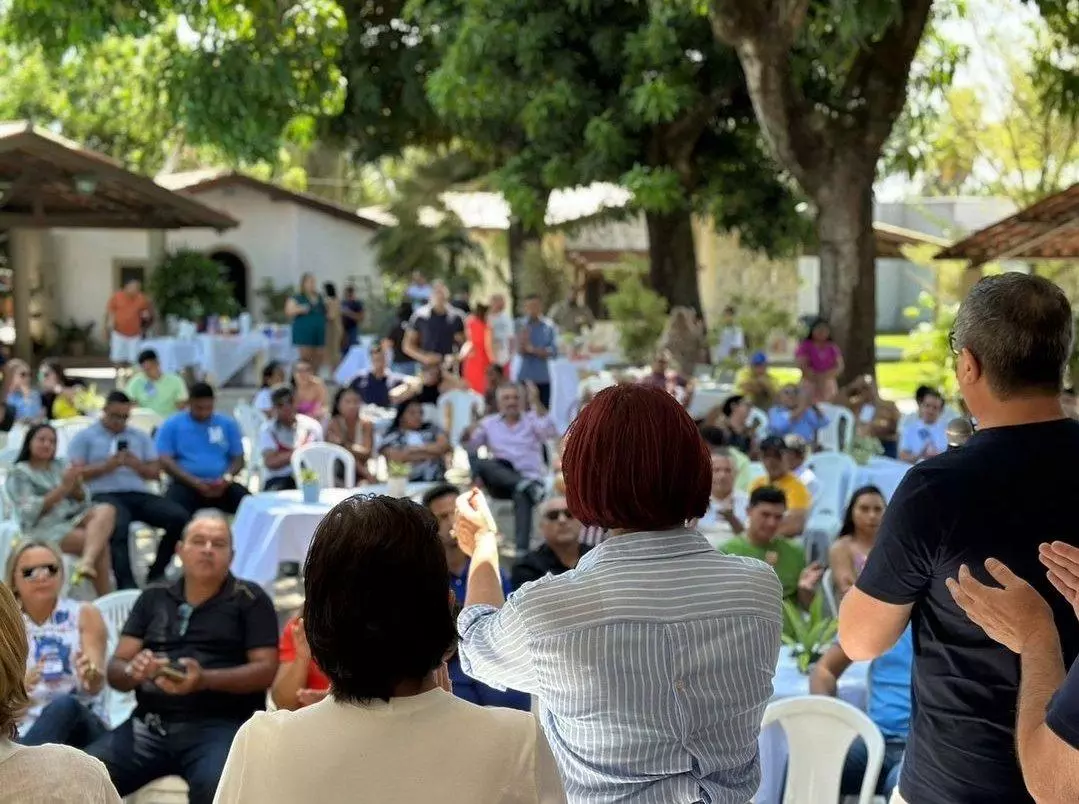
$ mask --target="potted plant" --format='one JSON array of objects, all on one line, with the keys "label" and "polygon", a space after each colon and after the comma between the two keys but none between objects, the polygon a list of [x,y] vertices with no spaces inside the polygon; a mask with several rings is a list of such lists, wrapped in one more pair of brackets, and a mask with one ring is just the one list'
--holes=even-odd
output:
[{"label": "potted plant", "polygon": [[91,338],[91,333],[95,326],[94,322],[81,325],[70,318],[68,324],[53,324],[56,331],[56,350],[61,354],[73,357],[82,357],[87,354]]},{"label": "potted plant", "polygon": [[783,643],[788,646],[799,671],[803,674],[808,674],[811,666],[817,662],[834,639],[837,632],[837,620],[825,614],[823,596],[818,593],[806,613],[789,601],[784,601],[784,630],[782,638]]},{"label": "potted plant", "polygon": [[203,325],[210,316],[232,316],[239,313],[239,305],[235,297],[233,285],[224,277],[221,265],[202,253],[189,249],[179,249],[167,255],[151,274],[148,284],[149,295],[153,299],[157,315],[164,319],[171,315],[180,320],[192,321]]},{"label": "potted plant", "polygon": [[409,464],[392,461],[388,463],[388,496],[399,498],[407,497],[407,490],[411,469]]},{"label": "potted plant", "polygon": [[319,501],[321,488],[318,474],[310,468],[305,467],[300,470],[300,478],[303,502],[308,503],[316,503]]}]

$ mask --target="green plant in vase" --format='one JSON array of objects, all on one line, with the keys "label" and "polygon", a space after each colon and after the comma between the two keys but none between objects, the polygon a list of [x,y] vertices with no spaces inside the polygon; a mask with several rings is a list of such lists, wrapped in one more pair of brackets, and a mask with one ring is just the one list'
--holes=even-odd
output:
[{"label": "green plant in vase", "polygon": [[300,476],[301,485],[305,486],[308,485],[318,485],[320,481],[318,473],[309,468],[306,467],[301,469]]},{"label": "green plant in vase", "polygon": [[789,646],[799,672],[807,674],[811,666],[819,660],[836,636],[838,623],[836,619],[825,614],[823,596],[818,593],[806,613],[790,601],[784,601],[784,629],[782,638],[783,644]]},{"label": "green plant in vase", "polygon": [[411,473],[411,466],[407,463],[390,461],[387,466],[388,476],[391,478],[403,478],[407,479]]}]

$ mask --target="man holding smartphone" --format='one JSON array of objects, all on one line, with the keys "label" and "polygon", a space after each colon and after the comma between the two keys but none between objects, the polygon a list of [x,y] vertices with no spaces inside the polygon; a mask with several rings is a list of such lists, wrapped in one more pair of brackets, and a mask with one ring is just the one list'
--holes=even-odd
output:
[{"label": "man holding smartphone", "polygon": [[172,585],[147,588],[136,601],[107,669],[109,685],[122,692],[135,691],[138,706],[131,718],[85,749],[104,763],[120,795],[127,796],[160,777],[179,774],[188,784],[190,804],[211,804],[234,736],[242,724],[256,711],[264,708],[266,690],[271,686],[277,669],[277,621],[272,602],[258,585],[235,578],[228,570],[233,555],[231,535],[225,515],[207,510],[192,518],[176,551],[183,564],[183,577]]}]

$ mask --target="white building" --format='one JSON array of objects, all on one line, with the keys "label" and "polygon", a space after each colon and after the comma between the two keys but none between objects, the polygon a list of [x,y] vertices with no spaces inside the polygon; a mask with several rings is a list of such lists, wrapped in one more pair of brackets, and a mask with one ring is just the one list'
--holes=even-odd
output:
[{"label": "white building", "polygon": [[[258,319],[261,314],[254,290],[268,278],[277,286],[297,285],[302,272],[312,271],[320,282],[334,282],[339,289],[350,280],[361,286],[378,281],[377,251],[371,240],[382,224],[335,204],[307,194],[295,192],[241,174],[221,171],[201,171],[159,177],[158,184],[193,197],[204,205],[228,215],[239,223],[235,228],[219,232],[207,229],[172,230],[165,233],[165,249],[192,248],[203,252],[224,264],[235,287],[238,302]],[[144,277],[152,267],[145,231],[55,228],[44,233],[44,256],[56,278],[53,305],[55,320],[102,321],[108,296],[130,276]]]}]

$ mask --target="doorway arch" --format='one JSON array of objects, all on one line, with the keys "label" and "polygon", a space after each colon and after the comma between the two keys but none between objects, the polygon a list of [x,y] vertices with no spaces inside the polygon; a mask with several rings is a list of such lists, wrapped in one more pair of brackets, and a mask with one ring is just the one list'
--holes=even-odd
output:
[{"label": "doorway arch", "polygon": [[221,266],[223,278],[232,283],[235,298],[242,311],[247,311],[249,307],[249,294],[248,269],[244,260],[233,251],[226,249],[217,249],[210,254],[210,258]]}]

